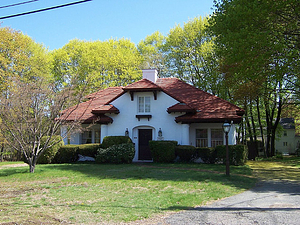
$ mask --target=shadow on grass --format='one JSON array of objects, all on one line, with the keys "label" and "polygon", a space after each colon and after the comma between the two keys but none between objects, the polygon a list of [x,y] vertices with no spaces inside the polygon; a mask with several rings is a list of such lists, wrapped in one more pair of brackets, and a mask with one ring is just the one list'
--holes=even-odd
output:
[{"label": "shadow on grass", "polygon": [[[84,163],[74,163],[72,164],[60,164],[38,165],[36,167],[35,174],[39,176],[50,176],[51,171],[67,171],[71,174],[75,172],[77,174],[82,174],[88,177],[93,177],[99,179],[117,179],[122,180],[126,179],[137,180],[148,180],[171,181],[180,181],[187,182],[191,181],[206,182],[215,182],[236,187],[242,189],[248,189],[254,186],[256,182],[256,178],[233,174],[229,177],[225,176],[225,166],[221,165],[186,164],[129,164],[106,164]],[[28,173],[28,167],[17,168],[4,168],[0,170],[0,177],[11,176],[15,174]],[[251,173],[251,169],[247,167],[238,168],[237,166],[236,170],[238,173],[249,174]],[[54,176],[58,176],[62,172],[57,172]]]}]

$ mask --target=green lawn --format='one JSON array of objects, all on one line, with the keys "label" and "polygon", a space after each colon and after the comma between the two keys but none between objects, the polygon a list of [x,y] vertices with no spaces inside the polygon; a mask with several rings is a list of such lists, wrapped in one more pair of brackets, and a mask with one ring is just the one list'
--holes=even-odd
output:
[{"label": "green lawn", "polygon": [[251,176],[251,170],[249,166],[237,167],[231,167],[231,178],[224,176],[225,169],[224,165],[180,164],[139,164],[117,165],[81,164],[38,165],[34,174],[30,174],[27,167],[8,167],[0,163],[0,223],[35,224],[53,224],[68,223],[79,224],[114,223],[127,222],[149,218],[153,218],[158,215],[190,208],[215,200],[239,193],[253,186],[257,180]]},{"label": "green lawn", "polygon": [[284,159],[263,159],[259,161],[248,161],[247,164],[248,165],[252,168],[254,172],[254,176],[261,180],[277,179],[278,180],[299,181],[300,181],[300,157],[290,156],[286,156],[282,158]]}]

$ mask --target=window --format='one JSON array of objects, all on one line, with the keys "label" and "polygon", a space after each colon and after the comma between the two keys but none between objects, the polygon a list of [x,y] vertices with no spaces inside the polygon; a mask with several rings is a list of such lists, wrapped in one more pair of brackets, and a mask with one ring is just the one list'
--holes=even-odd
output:
[{"label": "window", "polygon": [[287,142],[283,142],[283,146],[287,146],[288,145]]},{"label": "window", "polygon": [[150,113],[150,96],[144,96],[142,97],[138,97],[138,113]]},{"label": "window", "polygon": [[208,147],[208,136],[207,129],[196,129],[196,147]]},{"label": "window", "polygon": [[92,143],[92,131],[84,131],[82,138],[82,144],[87,144]]},{"label": "window", "polygon": [[100,130],[96,130],[98,131],[95,131],[95,143],[100,143],[101,134]]},{"label": "window", "polygon": [[287,136],[287,132],[288,131],[284,130],[284,136]]},{"label": "window", "polygon": [[223,133],[222,129],[211,129],[211,147],[215,147],[219,145],[223,145]]}]

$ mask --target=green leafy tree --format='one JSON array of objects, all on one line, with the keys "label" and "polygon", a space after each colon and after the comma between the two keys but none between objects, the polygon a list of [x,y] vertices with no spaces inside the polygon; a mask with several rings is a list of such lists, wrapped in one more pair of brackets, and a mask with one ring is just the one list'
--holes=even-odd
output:
[{"label": "green leafy tree", "polygon": [[226,97],[227,91],[223,83],[223,76],[218,70],[219,61],[216,55],[215,55],[213,47],[214,43],[212,38],[207,31],[206,27],[208,24],[208,18],[197,17],[184,24],[183,28],[178,25],[174,28],[170,30],[163,48],[165,55],[167,68],[169,75],[177,77],[200,88],[205,91],[218,95],[221,97]]},{"label": "green leafy tree", "polygon": [[[297,41],[299,37],[299,23],[295,22],[292,18],[299,18],[299,2],[295,0],[279,1],[272,0],[268,1],[252,0],[253,1],[241,0],[225,0],[223,1],[215,1],[215,11],[210,20],[210,30],[215,39],[216,53],[220,59],[222,71],[225,75],[226,82],[232,90],[233,97],[241,100],[247,98],[257,103],[257,106],[263,106],[264,115],[258,115],[260,120],[265,119],[267,128],[266,135],[266,152],[267,156],[271,156],[275,154],[275,134],[280,118],[282,107],[288,100],[295,97],[299,92],[299,66],[296,65],[299,58],[299,48],[297,48]],[[251,126],[250,122],[247,126]]]},{"label": "green leafy tree", "polygon": [[165,43],[165,37],[159,32],[157,31],[152,34],[147,36],[144,40],[140,41],[137,47],[140,53],[143,57],[144,59],[143,68],[146,69],[157,69],[158,71],[159,76],[163,77],[167,75],[167,73],[165,63],[165,55],[163,51],[163,47]]},{"label": "green leafy tree", "polygon": [[[1,136],[9,147],[23,155],[26,163],[28,163],[30,172],[34,172],[38,158],[42,155],[45,150],[51,147],[62,139],[56,140],[54,135],[60,131],[60,126],[64,121],[56,119],[64,108],[69,106],[75,102],[72,98],[80,102],[80,96],[75,96],[71,87],[66,88],[58,92],[55,86],[54,80],[50,72],[51,57],[46,49],[41,45],[36,43],[30,38],[20,32],[7,28],[1,28],[0,31],[1,38],[0,59],[1,77],[5,82],[1,83],[0,104],[0,126]],[[75,126],[75,122],[69,126]]]},{"label": "green leafy tree", "polygon": [[134,44],[126,39],[115,40],[111,39],[107,41],[83,41],[75,39],[71,41],[60,49],[53,51],[52,54],[54,59],[52,68],[56,81],[56,86],[60,89],[67,86],[76,84],[79,90],[89,93],[111,86],[125,86],[141,78],[141,72],[140,67],[142,63],[142,58]]}]

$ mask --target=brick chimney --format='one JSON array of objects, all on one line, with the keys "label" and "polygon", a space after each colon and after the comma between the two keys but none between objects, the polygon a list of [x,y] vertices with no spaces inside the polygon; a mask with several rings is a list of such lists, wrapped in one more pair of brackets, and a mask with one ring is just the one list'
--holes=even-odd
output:
[{"label": "brick chimney", "polygon": [[153,82],[154,83],[155,83],[158,77],[158,73],[156,69],[145,69],[141,71],[143,72],[143,78],[145,78]]}]

